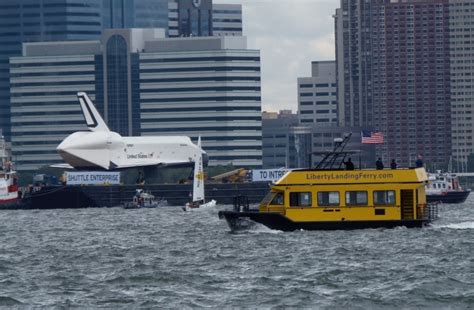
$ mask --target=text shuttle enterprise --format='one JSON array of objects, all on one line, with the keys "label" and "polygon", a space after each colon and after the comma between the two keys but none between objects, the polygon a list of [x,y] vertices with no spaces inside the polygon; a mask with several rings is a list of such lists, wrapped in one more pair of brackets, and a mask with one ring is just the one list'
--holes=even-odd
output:
[{"label": "text shuttle enterprise", "polygon": [[191,166],[198,160],[199,156],[203,156],[204,162],[207,162],[207,154],[199,147],[193,143],[188,136],[155,136],[133,137],[123,137],[119,134],[110,130],[85,92],[80,92],[77,94],[86,123],[90,131],[86,132],[79,131],[71,134],[60,143],[57,150],[67,164],[52,165],[53,167],[70,168],[81,170],[101,169],[110,170],[152,166]]}]

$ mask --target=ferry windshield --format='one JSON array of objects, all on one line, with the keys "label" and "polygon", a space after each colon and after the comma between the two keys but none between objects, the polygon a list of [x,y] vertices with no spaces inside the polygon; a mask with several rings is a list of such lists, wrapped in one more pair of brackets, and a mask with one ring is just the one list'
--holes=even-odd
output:
[{"label": "ferry windshield", "polygon": [[284,201],[284,198],[283,193],[279,192],[269,192],[263,199],[261,203],[261,205],[283,205]]},{"label": "ferry windshield", "polygon": [[266,194],[266,195],[261,202],[262,205],[268,205],[273,198],[276,194],[275,192],[270,192]]},{"label": "ferry windshield", "polygon": [[283,193],[277,193],[273,199],[271,203],[271,205],[283,205],[284,203],[284,198]]}]

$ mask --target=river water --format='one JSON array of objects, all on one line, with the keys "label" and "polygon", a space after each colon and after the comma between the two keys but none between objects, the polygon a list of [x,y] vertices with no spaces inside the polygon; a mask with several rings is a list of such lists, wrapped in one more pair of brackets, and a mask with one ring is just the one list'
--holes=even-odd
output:
[{"label": "river water", "polygon": [[423,229],[374,229],[350,231],[299,231],[288,233],[269,230],[263,227],[241,234],[231,234],[224,220],[218,219],[216,210],[184,212],[177,208],[130,210],[115,208],[68,210],[5,210],[0,212],[0,306],[15,307],[61,307],[150,308],[155,307],[176,308],[213,307],[217,308],[240,307],[262,308],[278,307],[336,309],[342,308],[361,309],[437,308],[474,309],[474,194],[462,205],[440,205],[440,219],[432,227]]}]

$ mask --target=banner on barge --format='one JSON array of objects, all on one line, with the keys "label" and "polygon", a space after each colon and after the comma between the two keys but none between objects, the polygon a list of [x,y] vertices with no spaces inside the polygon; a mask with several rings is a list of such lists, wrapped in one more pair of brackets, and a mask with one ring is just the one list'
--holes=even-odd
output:
[{"label": "banner on barge", "polygon": [[66,184],[69,185],[120,185],[120,172],[91,171],[82,171],[78,172],[74,171],[75,172],[66,172]]}]

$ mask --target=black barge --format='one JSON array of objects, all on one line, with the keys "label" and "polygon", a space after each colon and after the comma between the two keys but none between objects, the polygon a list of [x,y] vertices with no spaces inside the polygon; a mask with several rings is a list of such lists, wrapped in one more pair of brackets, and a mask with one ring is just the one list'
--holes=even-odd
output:
[{"label": "black barge", "polygon": [[[23,195],[22,203],[3,209],[52,209],[75,208],[104,207],[113,207],[121,205],[122,203],[131,199],[135,193],[138,187],[156,196],[167,200],[170,206],[182,206],[189,202],[189,196],[192,191],[192,184],[151,184],[149,185],[102,185],[78,186],[74,185],[54,186],[45,186],[35,190],[30,193],[27,191]],[[233,205],[233,197],[239,195],[248,197],[249,203],[253,204],[260,202],[267,192],[269,188],[268,183],[260,182],[250,182],[248,183],[210,183],[206,184],[206,198],[215,200],[220,204]]]}]

